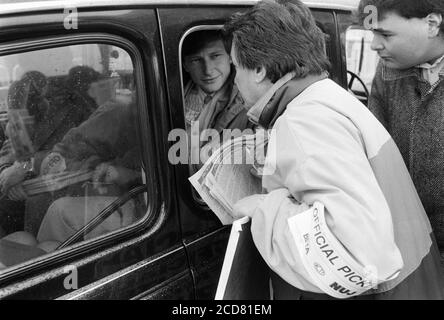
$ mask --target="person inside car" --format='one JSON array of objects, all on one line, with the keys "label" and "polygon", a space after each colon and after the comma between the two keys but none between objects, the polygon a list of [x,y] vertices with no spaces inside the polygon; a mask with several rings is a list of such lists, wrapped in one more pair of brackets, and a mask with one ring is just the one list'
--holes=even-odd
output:
[{"label": "person inside car", "polygon": [[8,138],[3,144],[0,153],[0,186],[3,196],[0,202],[0,234],[10,230],[14,225],[19,224],[23,217],[16,213],[22,209],[23,212],[23,204],[16,201],[11,191],[11,199],[6,199],[7,193],[11,186],[24,179],[26,172],[23,167],[24,161],[33,154],[34,148],[31,139],[34,133],[36,123],[40,122],[43,115],[47,110],[49,105],[45,95],[47,88],[47,79],[43,73],[36,71],[31,71],[24,74],[20,80],[12,83],[8,91],[8,115],[9,120],[6,125],[5,131]]},{"label": "person inside car", "polygon": [[[110,97],[101,99],[103,103],[97,109],[88,119],[78,126],[72,129],[58,142],[41,162],[37,164],[40,169],[41,176],[63,172],[78,172],[84,170],[92,170],[101,163],[107,163],[132,170],[140,169],[140,158],[134,126],[135,122],[135,106],[133,102],[126,102]],[[50,205],[59,198],[69,196],[83,195],[84,190],[78,190],[75,186],[67,190],[62,190],[54,192],[47,192],[28,198],[29,208],[25,217],[25,230],[37,236],[38,231]]]},{"label": "person inside car", "polygon": [[262,185],[267,193],[249,196],[234,205],[234,217],[250,216],[253,242],[272,271],[271,277],[275,299],[324,299],[353,297],[367,299],[444,299],[444,284],[436,249],[432,244],[429,223],[399,152],[388,132],[359,100],[327,77],[328,62],[325,52],[324,37],[308,8],[299,0],[281,1],[261,1],[249,10],[232,17],[223,28],[227,37],[232,40],[231,55],[236,71],[235,81],[249,109],[248,116],[264,128],[272,129],[266,158]]},{"label": "person inside car", "polygon": [[[80,126],[71,130],[60,143],[55,146],[48,158],[59,155],[61,160],[58,164],[52,165],[47,161],[42,162],[42,171],[52,174],[65,171],[72,172],[84,169],[93,169],[92,182],[84,196],[64,196],[51,203],[40,225],[37,236],[38,242],[53,241],[62,242],[92,219],[102,210],[120,196],[124,195],[135,186],[141,183],[141,163],[140,152],[134,127],[136,122],[134,104],[124,105],[120,103],[108,103],[107,107],[101,106],[98,111]],[[87,239],[124,227],[138,220],[138,200],[130,200],[84,238]]]},{"label": "person inside car", "polygon": [[2,156],[0,160],[0,184],[3,197],[0,203],[0,217],[6,217],[7,222],[0,219],[5,233],[9,233],[23,227],[23,213],[26,209],[25,203],[26,195],[22,187],[22,182],[31,176],[38,174],[38,165],[55,144],[72,128],[86,120],[97,107],[97,103],[88,93],[91,84],[99,79],[100,74],[90,67],[84,66],[77,66],[70,69],[66,80],[49,85],[48,81],[42,73],[35,71],[31,71],[24,74],[21,80],[13,84],[9,90],[9,121],[7,126],[10,139],[5,142],[1,151]]},{"label": "person inside car", "polygon": [[444,105],[444,2],[440,0],[408,0],[402,1],[362,0],[358,10],[363,21],[366,17],[365,8],[373,5],[378,11],[377,25],[364,26],[373,31],[374,37],[371,47],[380,57],[369,100],[369,108],[392,135],[402,154],[418,193],[430,220],[441,253],[444,257],[444,116],[442,112]]},{"label": "person inside car", "polygon": [[[251,127],[244,108],[244,102],[236,86],[233,81],[235,74],[230,57],[226,50],[220,30],[204,30],[191,33],[185,38],[182,49],[183,63],[184,69],[190,78],[184,89],[185,113],[186,128],[188,132],[194,131],[192,126],[199,135],[206,129],[213,129],[220,133],[225,129],[236,129],[243,130]],[[197,147],[202,147],[207,141],[207,137],[202,137]],[[190,154],[195,154],[191,149]]]},{"label": "person inside car", "polygon": [[[93,170],[92,184],[82,184],[80,194],[70,195],[71,190],[64,189],[54,194],[47,192],[27,199],[32,202],[32,207],[38,207],[37,214],[44,209],[44,215],[33,217],[32,228],[25,231],[19,231],[8,235],[0,240],[0,254],[8,248],[16,248],[16,253],[10,254],[15,262],[19,261],[20,257],[30,258],[32,254],[49,252],[54,250],[65,240],[90,221],[102,210],[133,187],[141,183],[141,159],[134,125],[135,121],[135,112],[133,103],[127,105],[113,101],[109,101],[104,105],[100,106],[90,118],[79,126],[70,130],[65,136],[42,161],[40,171],[44,175],[58,174],[64,172],[75,173],[79,171]],[[138,220],[143,212],[139,199],[130,199],[93,230],[83,237],[87,239],[124,227]]]}]

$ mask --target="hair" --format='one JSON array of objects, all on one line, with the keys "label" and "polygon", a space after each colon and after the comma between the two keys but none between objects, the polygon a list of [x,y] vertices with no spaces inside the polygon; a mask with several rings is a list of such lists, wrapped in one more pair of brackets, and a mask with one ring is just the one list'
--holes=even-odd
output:
[{"label": "hair", "polygon": [[44,74],[38,71],[29,71],[22,75],[21,79],[12,83],[8,91],[8,109],[27,109],[30,115],[35,115],[42,111],[42,103],[44,99],[44,89],[47,85],[47,80]]},{"label": "hair", "polygon": [[102,75],[89,66],[75,66],[69,70],[68,75],[66,82],[67,87],[81,92],[85,92],[90,88],[90,84],[101,79]]},{"label": "hair", "polygon": [[223,36],[221,30],[202,30],[193,32],[186,37],[183,43],[182,48],[182,57],[185,58],[185,57],[196,53],[205,47],[209,43],[220,40],[223,40]]},{"label": "hair", "polygon": [[[444,0],[361,0],[358,7],[357,13],[357,17],[361,24],[368,14],[363,11],[368,6],[373,6],[377,8],[378,12],[378,20],[388,13],[395,13],[407,19],[416,18],[423,18],[432,13],[440,14],[444,17]],[[441,33],[444,32],[444,24],[442,23],[440,27]]]},{"label": "hair", "polygon": [[330,65],[325,50],[325,38],[323,33],[316,24],[314,18],[309,9],[300,0],[283,0],[276,2],[266,0],[260,2],[247,12],[234,14],[225,25],[223,31],[229,46],[234,44],[236,49],[235,58],[242,67],[252,70],[263,66],[266,71],[266,76],[273,83],[289,72],[294,72],[297,78],[302,78],[310,74],[319,74],[328,69]]}]

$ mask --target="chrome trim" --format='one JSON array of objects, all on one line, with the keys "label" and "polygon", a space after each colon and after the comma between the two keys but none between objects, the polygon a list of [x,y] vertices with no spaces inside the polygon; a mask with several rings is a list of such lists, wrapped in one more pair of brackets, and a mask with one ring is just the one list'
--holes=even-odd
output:
[{"label": "chrome trim", "polygon": [[[116,253],[121,250],[137,244],[152,236],[156,232],[159,230],[166,218],[165,204],[163,203],[158,217],[151,229],[137,237],[105,249],[81,259],[61,266],[53,269],[49,269],[42,273],[30,278],[22,278],[18,277],[16,281],[4,287],[0,287],[0,300],[9,296],[23,291],[43,282],[51,280],[66,274],[66,267],[71,266],[76,267],[77,269],[92,262],[97,261],[101,258]],[[154,260],[149,258],[141,261],[134,265],[129,266],[93,283],[91,283],[72,292],[57,298],[58,299],[63,299],[66,297],[81,295],[86,288],[94,287],[98,282],[111,277],[115,277],[116,273],[136,267],[149,261],[153,261],[160,258],[164,255],[162,253],[158,256],[153,254]],[[84,245],[84,242],[78,242],[80,243],[74,244],[72,248],[76,248]],[[37,258],[43,261],[46,259],[46,254]],[[61,252],[66,252],[71,250],[71,248],[61,249]]]},{"label": "chrome trim", "polygon": [[160,255],[155,258],[149,258],[141,261],[124,269],[117,271],[117,272],[96,281],[65,295],[56,298],[53,300],[80,300],[92,292],[97,291],[109,284],[114,282],[130,274],[138,271],[164,258],[169,255],[172,255],[183,250],[183,247],[179,247],[177,248]]},{"label": "chrome trim", "polygon": [[[67,8],[91,8],[110,7],[147,6],[174,6],[178,5],[183,6],[234,6],[253,5],[260,0],[130,0],[126,1],[116,0],[71,0],[67,1],[55,0],[53,1],[30,1],[0,4],[0,15],[28,13],[41,11],[60,10]],[[334,9],[350,11],[357,8],[359,0],[302,0],[306,5],[312,8]]]},{"label": "chrome trim", "polygon": [[[177,247],[177,248],[167,252],[168,253],[161,253],[158,255],[154,255],[150,257],[135,264],[129,266],[125,268],[87,285],[78,289],[77,290],[57,298],[57,300],[72,300],[81,299],[81,297],[86,295],[91,292],[100,288],[129,274],[141,269],[154,262],[159,260],[168,255],[173,254],[178,251],[183,250],[183,247]],[[150,237],[159,230],[163,223],[166,218],[166,213],[164,204],[162,204],[161,212],[156,222],[153,226],[145,235],[144,233],[144,238]]]}]

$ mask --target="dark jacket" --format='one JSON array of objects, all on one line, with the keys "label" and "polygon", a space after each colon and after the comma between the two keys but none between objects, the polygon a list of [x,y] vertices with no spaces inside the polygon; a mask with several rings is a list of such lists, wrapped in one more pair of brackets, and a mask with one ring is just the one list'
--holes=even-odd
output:
[{"label": "dark jacket", "polygon": [[[135,106],[112,102],[108,102],[100,107],[85,121],[78,126],[69,130],[60,142],[54,145],[51,151],[59,153],[66,160],[66,171],[75,171],[81,169],[92,169],[101,162],[110,162],[114,165],[121,166],[131,169],[140,170],[141,159],[135,127]],[[50,204],[57,199],[68,194],[75,195],[83,194],[84,190],[80,190],[76,184],[69,188],[40,194],[27,199],[25,217],[25,230],[36,235],[42,220]],[[36,168],[41,166],[41,162],[36,162]]]},{"label": "dark jacket", "polygon": [[140,167],[140,159],[135,126],[136,122],[135,113],[135,107],[133,104],[127,105],[117,102],[109,102],[99,107],[89,118],[89,119],[67,133],[61,141],[55,145],[52,151],[60,153],[66,160],[67,170],[76,170],[79,164],[83,163],[92,157],[96,157],[97,161],[90,163],[91,169],[100,162],[111,161],[116,164],[132,169]]},{"label": "dark jacket", "polygon": [[227,102],[221,112],[215,115],[214,114],[214,118],[213,127],[220,132],[224,129],[238,129],[242,130],[253,127],[253,124],[248,121],[247,112],[244,105],[244,101],[236,85],[232,84],[231,93]]},{"label": "dark jacket", "polygon": [[444,252],[444,70],[441,70],[439,81],[433,91],[430,84],[421,78],[421,72],[417,67],[405,70],[398,70],[387,68],[380,62],[375,76],[369,101],[369,108],[383,124],[392,136],[400,150],[425,209],[428,215],[437,238],[440,249]]},{"label": "dark jacket", "polygon": [[[53,147],[56,143],[60,141],[70,129],[77,126],[86,120],[94,111],[97,107],[95,101],[86,94],[82,94],[77,91],[64,88],[57,88],[48,94],[49,106],[40,114],[35,116],[34,127],[28,131],[31,133],[31,139],[34,149],[33,155],[36,159],[36,163],[40,163],[46,155]],[[19,160],[14,154],[12,149],[7,150],[6,143],[0,152],[0,166]],[[36,165],[36,170],[40,169]]]}]

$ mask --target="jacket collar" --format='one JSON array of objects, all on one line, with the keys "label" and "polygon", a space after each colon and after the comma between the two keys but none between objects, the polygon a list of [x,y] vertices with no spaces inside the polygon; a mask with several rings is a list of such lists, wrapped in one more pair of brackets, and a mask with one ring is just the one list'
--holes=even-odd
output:
[{"label": "jacket collar", "polygon": [[[382,77],[384,81],[393,81],[409,77],[416,77],[421,80],[423,80],[422,75],[422,71],[420,68],[416,67],[408,68],[410,69],[401,70],[387,67],[384,63],[383,65],[382,70]],[[444,68],[441,68],[440,72],[439,70],[439,75],[444,77]]]},{"label": "jacket collar", "polygon": [[303,78],[294,79],[294,74],[290,72],[276,82],[256,103],[248,112],[247,115],[249,117],[250,121],[265,128],[271,128],[277,119],[285,110],[287,106],[291,101],[308,87],[316,82],[328,78],[328,72],[324,72],[318,75],[309,75]]},{"label": "jacket collar", "polygon": [[417,68],[414,67],[407,69],[402,70],[398,69],[390,68],[383,64],[382,69],[382,76],[383,80],[388,81],[392,81],[401,79],[409,77],[417,77],[419,80],[421,77],[421,71]]},{"label": "jacket collar", "polygon": [[236,85],[234,83],[231,87],[231,93],[229,99],[221,100],[222,106],[223,104],[223,109],[216,114],[217,121],[219,122],[217,127],[221,130],[224,128],[228,128],[230,124],[240,113],[244,111],[244,107],[243,100],[240,95],[239,91]]},{"label": "jacket collar", "polygon": [[425,69],[434,68],[440,66],[444,60],[444,55],[439,58],[432,64],[428,63],[428,62],[418,65],[419,68],[427,68]]}]

